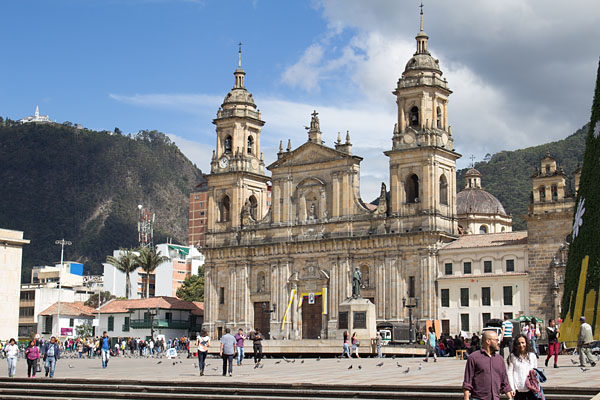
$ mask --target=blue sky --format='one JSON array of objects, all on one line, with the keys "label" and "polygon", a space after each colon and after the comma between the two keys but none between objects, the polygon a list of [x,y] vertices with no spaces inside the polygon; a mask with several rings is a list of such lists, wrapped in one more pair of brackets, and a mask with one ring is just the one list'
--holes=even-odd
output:
[{"label": "blue sky", "polygon": [[[153,128],[167,133],[202,170],[209,172],[209,158],[216,139],[211,121],[225,95],[233,85],[233,72],[237,63],[237,42],[243,42],[243,66],[247,73],[245,86],[252,92],[266,122],[260,142],[267,162],[274,160],[279,141],[291,138],[294,148],[304,142],[312,109],[319,111],[326,144],[332,144],[338,132],[350,131],[355,154],[363,156],[361,193],[365,201],[377,197],[381,181],[387,181],[387,159],[381,152],[390,148],[396,107],[391,93],[415,47],[414,37],[419,27],[418,0],[231,1],[135,0],[2,1],[1,5],[0,114],[16,120],[33,113],[36,105],[54,120],[76,122],[96,130],[120,128],[124,133]],[[464,155],[458,166],[465,167],[471,154],[480,159],[487,153],[520,148],[566,137],[588,121],[600,46],[600,7],[597,1],[513,0],[454,1],[432,0],[425,2],[425,31],[430,35],[429,50],[437,58],[454,94],[450,97],[449,114],[457,151]]]}]

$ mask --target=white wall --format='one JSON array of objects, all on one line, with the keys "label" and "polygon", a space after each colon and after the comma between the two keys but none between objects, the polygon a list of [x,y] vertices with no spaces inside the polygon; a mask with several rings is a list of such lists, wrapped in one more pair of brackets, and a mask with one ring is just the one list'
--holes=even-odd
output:
[{"label": "white wall", "polygon": [[[52,336],[73,338],[76,337],[76,327],[80,325],[87,324],[92,325],[94,318],[76,316],[62,315],[59,322],[56,314],[52,316],[52,333],[44,333],[42,337],[48,338]],[[46,316],[40,316],[38,321],[38,325],[37,332],[40,333],[44,332],[45,320]],[[68,328],[72,328],[72,331],[69,335],[64,336],[60,335],[61,328]],[[74,321],[73,326],[71,327],[70,323],[71,317]]]}]

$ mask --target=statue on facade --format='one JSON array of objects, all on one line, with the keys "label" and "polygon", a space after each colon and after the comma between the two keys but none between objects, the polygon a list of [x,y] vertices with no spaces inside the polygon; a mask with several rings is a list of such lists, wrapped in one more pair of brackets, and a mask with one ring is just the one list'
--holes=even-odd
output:
[{"label": "statue on facade", "polygon": [[357,298],[361,297],[360,290],[360,289],[362,285],[362,275],[357,266],[353,274],[352,283],[352,296],[353,298]]},{"label": "statue on facade", "polygon": [[241,216],[241,220],[242,226],[246,226],[251,224],[255,222],[255,221],[252,214],[252,205],[250,201],[248,200],[247,199],[242,209]]}]

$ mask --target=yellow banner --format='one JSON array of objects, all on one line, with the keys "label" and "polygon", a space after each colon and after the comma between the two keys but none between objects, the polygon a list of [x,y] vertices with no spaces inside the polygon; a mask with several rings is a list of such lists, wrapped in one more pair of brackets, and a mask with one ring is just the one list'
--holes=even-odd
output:
[{"label": "yellow banner", "polygon": [[296,289],[292,289],[289,302],[284,315],[282,323],[282,331],[285,327],[285,324],[287,315],[293,301]]}]

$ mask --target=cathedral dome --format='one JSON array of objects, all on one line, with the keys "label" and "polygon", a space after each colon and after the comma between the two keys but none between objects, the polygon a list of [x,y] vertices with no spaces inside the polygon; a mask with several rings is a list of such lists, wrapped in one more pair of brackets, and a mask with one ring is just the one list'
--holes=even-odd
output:
[{"label": "cathedral dome", "polygon": [[456,200],[457,208],[457,215],[472,214],[495,214],[504,216],[508,216],[501,202],[494,196],[488,192],[480,188],[467,188],[457,194]]},{"label": "cathedral dome", "polygon": [[419,54],[415,54],[407,63],[405,68],[405,72],[416,70],[432,70],[441,73],[439,65],[439,60],[434,59],[432,56],[426,53],[421,53]]},{"label": "cathedral dome", "polygon": [[256,105],[253,98],[252,94],[250,93],[244,88],[237,87],[232,89],[225,97],[224,102],[223,100],[223,105],[228,104],[243,104],[250,105],[256,108]]}]

